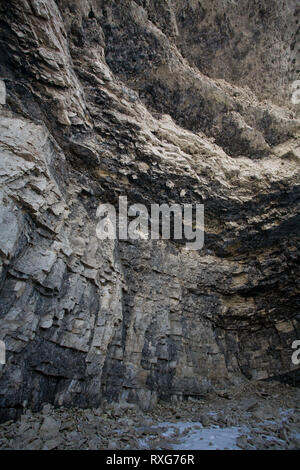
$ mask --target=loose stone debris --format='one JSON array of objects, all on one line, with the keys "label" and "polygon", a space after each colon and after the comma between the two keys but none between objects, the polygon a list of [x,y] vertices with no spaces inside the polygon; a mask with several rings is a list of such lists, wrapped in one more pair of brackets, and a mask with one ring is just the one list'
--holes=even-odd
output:
[{"label": "loose stone debris", "polygon": [[300,449],[300,389],[276,382],[252,382],[243,387],[211,394],[203,399],[189,399],[171,403],[161,402],[152,411],[144,412],[134,404],[126,403],[105,403],[99,409],[57,408],[45,403],[42,410],[35,412],[26,409],[17,422],[9,421],[0,425],[0,449],[27,450],[81,449],[86,450],[136,450],[141,449],[164,450],[188,449],[192,450],[203,449],[244,449],[248,450],[261,449]]}]

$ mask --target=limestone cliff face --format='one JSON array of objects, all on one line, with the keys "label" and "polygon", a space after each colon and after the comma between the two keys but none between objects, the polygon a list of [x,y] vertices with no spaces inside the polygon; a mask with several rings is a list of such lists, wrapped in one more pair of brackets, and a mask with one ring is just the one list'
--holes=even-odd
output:
[{"label": "limestone cliff face", "polygon": [[[6,98],[0,108],[0,338],[6,343],[7,361],[0,369],[0,419],[13,418],[26,406],[37,409],[46,401],[59,405],[98,406],[103,399],[134,401],[147,408],[161,398],[199,396],[248,379],[268,379],[298,371],[291,361],[293,340],[300,339],[299,314],[300,291],[299,196],[299,105],[292,105],[290,85],[297,79],[297,1],[223,1],[151,0],[121,1],[90,0],[0,0],[0,85],[6,89]],[[187,251],[175,240],[101,241],[96,237],[96,209],[101,202],[117,204],[119,195],[127,195],[129,203],[205,203],[205,245],[201,251]]]}]

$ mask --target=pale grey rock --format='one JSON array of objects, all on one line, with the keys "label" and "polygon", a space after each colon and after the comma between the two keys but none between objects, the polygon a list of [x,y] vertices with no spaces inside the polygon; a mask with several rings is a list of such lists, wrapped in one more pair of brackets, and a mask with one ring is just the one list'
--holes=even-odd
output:
[{"label": "pale grey rock", "polygon": [[[223,2],[154,2],[128,2],[30,0],[5,2],[0,0],[1,42],[5,57],[0,66],[1,83],[6,86],[6,104],[1,107],[0,128],[0,329],[8,354],[8,362],[0,369],[0,420],[16,419],[24,407],[39,409],[47,402],[58,406],[97,407],[104,401],[126,402],[150,411],[161,399],[181,404],[188,396],[196,400],[232,386],[276,377],[286,381],[299,381],[299,372],[291,363],[291,344],[299,335],[299,155],[299,121],[297,109],[287,99],[287,89],[279,91],[275,84],[284,83],[293,73],[295,22],[296,1],[282,7],[269,0],[260,9],[247,0],[225,10]],[[177,240],[99,241],[96,235],[98,203],[117,203],[118,196],[126,194],[130,202],[205,203],[205,246],[200,252],[188,252]],[[222,39],[218,25],[225,14],[227,28]],[[279,44],[266,55],[265,49],[276,36]],[[28,444],[39,449],[43,444],[38,439]],[[232,78],[238,68],[242,75]],[[74,442],[83,440],[76,434]]]},{"label": "pale grey rock", "polygon": [[257,400],[254,398],[246,400],[243,402],[242,403],[242,407],[243,407],[245,411],[249,412],[254,410],[257,409],[258,405]]},{"label": "pale grey rock", "polygon": [[0,207],[0,229],[1,233],[0,242],[0,249],[2,254],[6,257],[10,258],[14,253],[14,248],[18,239],[20,235],[20,232],[18,219],[14,212],[16,208],[12,205],[7,207],[3,203]]},{"label": "pale grey rock", "polygon": [[57,418],[55,419],[50,416],[46,416],[44,419],[39,431],[40,435],[44,438],[48,438],[56,436],[60,429],[61,425],[60,421]]}]

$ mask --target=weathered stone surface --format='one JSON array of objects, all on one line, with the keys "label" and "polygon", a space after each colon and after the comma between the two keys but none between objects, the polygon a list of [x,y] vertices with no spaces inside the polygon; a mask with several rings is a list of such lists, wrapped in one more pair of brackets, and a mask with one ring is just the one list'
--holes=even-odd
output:
[{"label": "weathered stone surface", "polygon": [[[199,449],[215,448],[215,434],[224,431],[223,436],[236,434],[236,439],[231,439],[235,448],[250,449],[299,449],[299,394],[296,388],[274,382],[266,383],[252,381],[242,386],[229,388],[231,399],[221,398],[213,393],[202,399],[189,398],[188,400],[175,403],[160,403],[154,410],[143,412],[139,407],[128,404],[112,404],[104,403],[103,407],[96,409],[54,408],[48,404],[44,406],[42,412],[26,412],[17,423],[11,421],[0,424],[0,449],[40,449],[45,450],[62,449],[109,450],[162,449],[192,449],[187,444],[191,444],[194,451],[196,442]],[[245,404],[256,402],[257,408],[254,412],[247,410]],[[220,442],[221,449],[226,449],[228,438]],[[195,432],[198,438],[198,443],[195,438]]]},{"label": "weathered stone surface", "polygon": [[[242,1],[224,8],[226,2],[148,1],[23,1],[0,2],[0,76],[7,96],[0,103],[0,339],[6,343],[7,363],[0,370],[0,419],[16,418],[24,408],[40,409],[45,402],[60,406],[98,407],[103,400],[138,403],[147,411],[160,399],[180,400],[184,397],[201,397],[249,379],[267,379],[280,376],[299,381],[299,369],[291,363],[292,342],[299,337],[299,109],[289,101],[286,79],[294,80],[295,19],[290,29],[283,27],[296,13],[296,2],[292,1],[282,10],[270,0],[256,2]],[[96,235],[97,206],[105,202],[116,204],[120,195],[127,195],[129,203],[205,203],[205,246],[199,252],[184,250],[184,245],[173,240],[99,241]],[[277,36],[279,45],[266,56],[265,49]],[[53,438],[44,446],[55,449],[60,443]],[[39,449],[43,444],[38,438],[27,445]],[[78,432],[72,439],[80,444],[83,439]],[[89,446],[98,448],[97,438]],[[258,71],[264,82],[256,81]],[[238,67],[241,73],[232,77]]]}]

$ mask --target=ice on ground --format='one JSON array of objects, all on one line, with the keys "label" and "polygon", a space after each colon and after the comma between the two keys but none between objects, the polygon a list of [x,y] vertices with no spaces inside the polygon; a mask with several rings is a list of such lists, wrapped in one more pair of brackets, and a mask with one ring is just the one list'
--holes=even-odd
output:
[{"label": "ice on ground", "polygon": [[[268,418],[264,420],[256,422],[246,420],[239,425],[226,427],[221,427],[215,424],[208,427],[204,427],[201,422],[189,421],[168,422],[168,421],[157,423],[149,427],[148,432],[148,436],[139,440],[140,445],[145,449],[151,449],[151,440],[154,439],[156,446],[160,444],[160,440],[156,436],[161,436],[161,442],[162,448],[177,450],[241,450],[245,445],[250,449],[256,449],[265,448],[265,444],[269,442],[272,444],[268,448],[273,447],[284,448],[285,442],[278,433],[281,427],[289,425],[289,434],[292,439],[296,440],[300,440],[300,433],[295,424],[292,428],[289,422],[289,417],[295,414],[295,409],[279,409],[280,415],[280,419],[272,419]],[[216,413],[210,412],[211,415]]]},{"label": "ice on ground", "polygon": [[244,427],[234,427],[220,428],[217,426],[213,426],[209,428],[204,428],[200,422],[188,422],[168,423],[160,423],[160,427],[169,427],[168,431],[162,433],[162,436],[171,437],[174,432],[174,429],[178,429],[179,433],[188,432],[183,436],[179,437],[179,443],[173,444],[172,447],[175,450],[226,450],[224,449],[233,450],[241,450],[236,444],[236,439],[248,429]]}]

